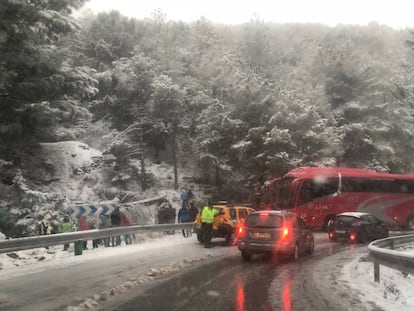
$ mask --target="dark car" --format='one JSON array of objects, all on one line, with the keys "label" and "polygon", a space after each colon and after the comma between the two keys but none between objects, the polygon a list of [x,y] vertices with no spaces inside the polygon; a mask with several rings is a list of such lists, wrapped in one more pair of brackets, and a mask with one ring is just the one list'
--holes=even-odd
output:
[{"label": "dark car", "polygon": [[250,260],[252,255],[257,253],[261,254],[276,255],[282,254],[290,256],[294,260],[298,259],[299,255],[305,253],[312,254],[314,250],[314,238],[312,232],[295,213],[283,211],[259,211],[251,214],[247,217],[245,222],[239,227],[238,234],[238,247],[241,252],[242,259]]},{"label": "dark car", "polygon": [[333,241],[337,239],[345,239],[354,242],[367,243],[365,242],[388,237],[389,235],[388,229],[385,224],[373,215],[361,212],[346,212],[337,215],[335,220],[328,224],[328,235],[330,240]]}]

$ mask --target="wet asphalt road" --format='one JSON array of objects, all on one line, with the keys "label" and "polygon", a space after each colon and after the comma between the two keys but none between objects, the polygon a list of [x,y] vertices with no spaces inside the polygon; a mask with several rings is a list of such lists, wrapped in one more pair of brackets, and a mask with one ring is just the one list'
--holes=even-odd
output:
[{"label": "wet asphalt road", "polygon": [[[244,262],[238,253],[234,254],[223,259],[188,270],[167,280],[160,282],[146,289],[130,293],[114,305],[107,305],[105,310],[129,311],[136,310],[178,310],[182,311],[199,310],[253,310],[299,310],[303,311],[312,310],[350,310],[350,306],[329,298],[329,293],[318,284],[319,280],[314,277],[313,271],[316,264],[332,255],[342,252],[347,252],[350,247],[347,243],[333,243],[327,240],[326,234],[315,234],[315,253],[311,256],[304,256],[296,262],[291,262],[285,259],[274,261],[258,256],[250,262]],[[367,246],[352,246],[353,249]],[[363,308],[355,305],[355,310]]]}]

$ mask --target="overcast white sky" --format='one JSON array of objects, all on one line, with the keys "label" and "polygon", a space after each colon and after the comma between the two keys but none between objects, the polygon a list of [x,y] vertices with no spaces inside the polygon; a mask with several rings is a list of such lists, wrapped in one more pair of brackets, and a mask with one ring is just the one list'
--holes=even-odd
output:
[{"label": "overcast white sky", "polygon": [[113,10],[118,10],[124,15],[140,18],[149,17],[155,9],[160,8],[167,15],[167,19],[171,20],[194,21],[203,16],[214,22],[233,24],[248,22],[256,13],[262,20],[280,23],[297,22],[313,22],[327,24],[335,27],[338,23],[347,24],[358,24],[367,25],[371,20],[397,28],[414,27],[414,0],[256,0],[252,1],[236,0],[107,0],[90,0],[85,7],[97,12]]}]

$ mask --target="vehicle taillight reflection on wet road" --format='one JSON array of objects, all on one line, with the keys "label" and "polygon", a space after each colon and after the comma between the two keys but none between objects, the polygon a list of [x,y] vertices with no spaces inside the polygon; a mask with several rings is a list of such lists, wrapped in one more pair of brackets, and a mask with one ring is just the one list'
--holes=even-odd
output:
[{"label": "vehicle taillight reflection on wet road", "polygon": [[239,311],[244,311],[245,309],[245,299],[244,282],[242,281],[238,281],[237,286],[237,306],[236,310]]},{"label": "vehicle taillight reflection on wet road", "polygon": [[290,281],[284,286],[283,291],[283,295],[282,293],[284,311],[291,311],[291,281]]}]

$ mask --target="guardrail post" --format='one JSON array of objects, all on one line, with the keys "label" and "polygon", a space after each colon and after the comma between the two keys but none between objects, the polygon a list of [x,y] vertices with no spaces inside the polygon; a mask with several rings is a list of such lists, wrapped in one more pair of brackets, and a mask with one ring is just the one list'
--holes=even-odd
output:
[{"label": "guardrail post", "polygon": [[374,262],[374,281],[377,283],[381,282],[380,281],[380,274],[379,263],[375,262]]}]

